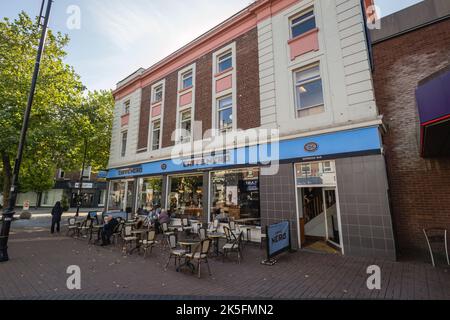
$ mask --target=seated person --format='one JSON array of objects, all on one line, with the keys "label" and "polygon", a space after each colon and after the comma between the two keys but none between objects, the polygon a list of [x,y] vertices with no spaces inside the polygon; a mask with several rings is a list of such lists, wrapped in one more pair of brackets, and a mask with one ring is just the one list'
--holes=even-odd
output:
[{"label": "seated person", "polygon": [[115,229],[119,223],[117,219],[113,219],[113,217],[108,215],[105,219],[105,223],[101,231],[102,245],[100,246],[106,246],[110,244],[110,239]]}]

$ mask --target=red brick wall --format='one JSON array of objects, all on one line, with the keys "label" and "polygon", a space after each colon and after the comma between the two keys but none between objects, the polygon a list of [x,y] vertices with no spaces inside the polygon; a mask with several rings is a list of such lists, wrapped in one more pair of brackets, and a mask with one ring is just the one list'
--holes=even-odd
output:
[{"label": "red brick wall", "polygon": [[[237,92],[238,128],[243,129],[248,129],[260,126],[260,105],[259,82],[258,42],[257,33],[257,28],[255,28],[235,39],[236,43],[237,77]],[[212,51],[196,60],[195,107],[195,120],[202,122],[203,133],[211,128],[212,122]],[[162,143],[162,148],[173,146],[174,142],[171,139],[172,134],[176,127],[176,115],[178,82],[178,71],[175,71],[166,77]],[[141,107],[138,149],[146,147],[148,143],[149,117],[150,115],[150,86],[143,89]]]},{"label": "red brick wall", "polygon": [[138,141],[137,150],[144,149],[148,148],[148,139],[150,115],[151,93],[151,85],[150,85],[143,88],[142,91],[141,103],[140,114],[139,126]]},{"label": "red brick wall", "polygon": [[178,85],[178,71],[172,73],[166,77],[165,90],[164,112],[164,116],[162,120],[163,124],[162,147],[164,148],[169,147],[174,145],[174,141],[171,140],[172,134],[176,128],[177,97]]},{"label": "red brick wall", "polygon": [[244,130],[261,126],[260,117],[260,102],[259,79],[258,38],[257,29],[255,28],[240,37],[236,40],[237,74],[237,124],[238,128]]},{"label": "red brick wall", "polygon": [[212,114],[211,110],[212,106],[212,52],[200,58],[196,61],[196,77],[195,100],[195,121],[202,121],[202,128],[203,134],[208,130],[210,130],[212,125]]},{"label": "red brick wall", "polygon": [[450,64],[450,19],[406,34],[374,45],[374,59],[375,65],[374,82],[378,106],[388,125],[388,132],[384,137],[391,193],[391,200],[398,243],[400,253],[408,251],[412,249],[416,252],[425,253],[426,243],[421,229],[431,227],[445,227],[450,230],[450,159],[424,159],[420,157],[418,128],[419,122],[416,105],[415,94],[418,82]]}]

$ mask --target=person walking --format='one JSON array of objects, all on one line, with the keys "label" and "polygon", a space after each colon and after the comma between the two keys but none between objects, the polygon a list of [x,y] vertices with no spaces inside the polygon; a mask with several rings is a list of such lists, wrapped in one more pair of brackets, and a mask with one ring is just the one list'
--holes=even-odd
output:
[{"label": "person walking", "polygon": [[54,234],[55,228],[56,225],[56,230],[59,234],[60,230],[60,226],[61,218],[63,213],[63,209],[61,205],[61,202],[58,201],[53,208],[51,214],[52,216],[51,233]]}]

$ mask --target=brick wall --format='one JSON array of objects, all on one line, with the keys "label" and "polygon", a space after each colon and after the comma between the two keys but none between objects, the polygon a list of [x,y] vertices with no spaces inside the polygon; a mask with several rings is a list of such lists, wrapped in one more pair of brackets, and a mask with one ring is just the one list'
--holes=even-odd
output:
[{"label": "brick wall", "polygon": [[151,92],[151,84],[142,89],[142,93],[140,113],[139,125],[137,150],[144,149],[148,147],[149,126],[150,116]]},{"label": "brick wall", "polygon": [[383,115],[388,126],[388,132],[384,137],[390,184],[391,202],[393,213],[399,253],[412,251],[425,254],[426,245],[422,229],[430,227],[445,227],[450,230],[450,158],[444,158],[424,159],[419,156],[419,137],[418,132],[419,120],[416,107],[415,92],[418,82],[450,64],[450,19],[443,21],[383,42],[374,45],[374,60],[375,64],[374,81],[378,107]]},{"label": "brick wall", "polygon": [[237,127],[244,130],[261,126],[260,107],[259,74],[258,43],[258,35],[257,28],[255,28],[240,37],[236,40],[237,72]]},{"label": "brick wall", "polygon": [[211,111],[212,105],[212,52],[200,58],[196,61],[196,77],[195,100],[195,121],[202,121],[202,135],[206,131],[211,129],[212,123],[212,115]]},{"label": "brick wall", "polygon": [[169,147],[174,145],[174,141],[171,140],[172,134],[176,128],[177,97],[178,83],[178,71],[172,73],[166,77],[165,94],[165,100],[163,120],[163,124],[162,145],[163,148]]},{"label": "brick wall", "polygon": [[[237,64],[236,68],[237,72],[237,93],[238,127],[243,130],[260,126],[260,105],[259,82],[258,42],[257,33],[257,28],[255,28],[235,39],[236,45]],[[195,107],[195,121],[202,121],[203,133],[211,128],[212,122],[212,51],[196,60]],[[162,144],[163,148],[173,146],[175,142],[171,141],[171,136],[176,127],[176,115],[178,82],[178,70],[166,77],[164,110]],[[150,86],[143,89],[141,107],[138,149],[147,147],[148,142],[149,119],[150,113]]]}]

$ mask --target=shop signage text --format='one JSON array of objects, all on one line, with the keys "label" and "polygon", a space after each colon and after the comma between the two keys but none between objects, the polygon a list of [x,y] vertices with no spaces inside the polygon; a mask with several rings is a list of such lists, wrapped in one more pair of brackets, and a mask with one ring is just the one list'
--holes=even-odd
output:
[{"label": "shop signage text", "polygon": [[230,161],[230,152],[225,152],[227,153],[205,155],[203,156],[192,158],[186,158],[182,160],[182,163],[185,168],[188,167],[199,166],[204,165],[225,164]]},{"label": "shop signage text", "polygon": [[129,175],[138,174],[143,172],[143,170],[142,166],[137,167],[122,169],[118,170],[118,175],[120,176],[124,176]]}]

